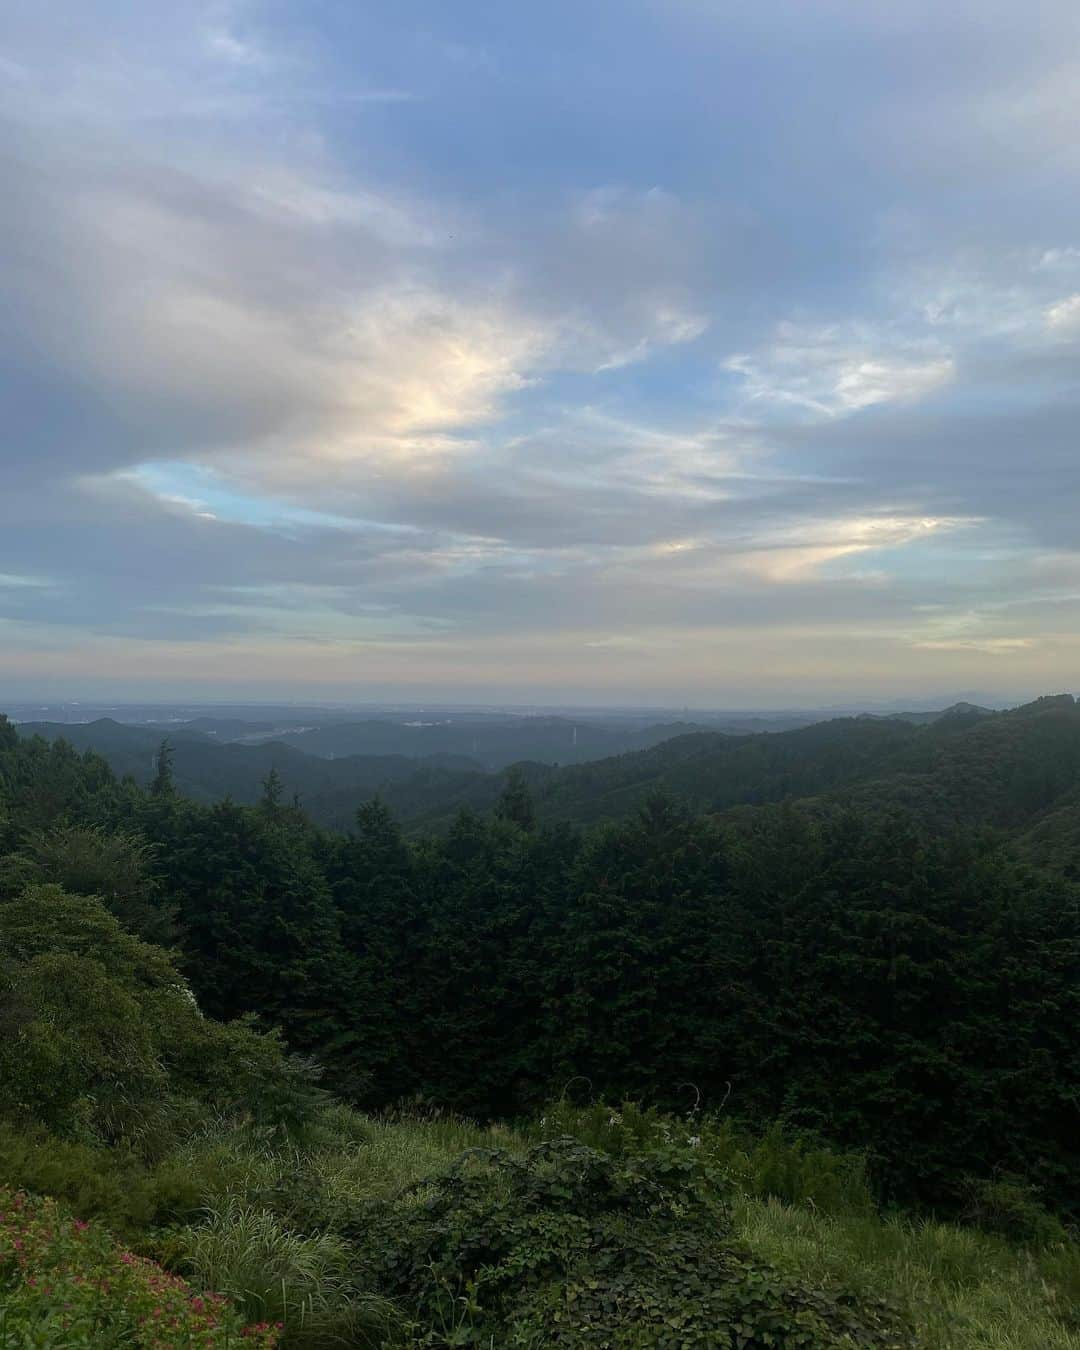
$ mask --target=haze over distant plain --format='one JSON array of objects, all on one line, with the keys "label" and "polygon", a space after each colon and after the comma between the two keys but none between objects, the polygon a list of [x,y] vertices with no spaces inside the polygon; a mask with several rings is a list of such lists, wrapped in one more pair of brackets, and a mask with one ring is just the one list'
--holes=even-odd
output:
[{"label": "haze over distant plain", "polygon": [[17,3],[0,16],[0,141],[6,200],[0,219],[0,694],[374,698],[782,706],[977,689],[1009,698],[1075,685],[1080,637],[1080,223],[1080,7],[1065,0],[876,3],[872,0],[581,0],[540,4],[440,3]]}]

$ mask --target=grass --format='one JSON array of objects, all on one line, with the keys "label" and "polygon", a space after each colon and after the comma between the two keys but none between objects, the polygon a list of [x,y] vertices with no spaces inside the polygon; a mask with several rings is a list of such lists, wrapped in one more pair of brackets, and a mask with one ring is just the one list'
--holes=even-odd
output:
[{"label": "grass", "polygon": [[[772,1131],[754,1142],[708,1121],[659,1123],[608,1108],[549,1112],[546,1123],[514,1132],[505,1127],[484,1128],[448,1115],[365,1117],[340,1106],[324,1110],[302,1140],[214,1123],[139,1179],[125,1172],[122,1179],[152,1191],[166,1227],[145,1228],[138,1249],[158,1258],[196,1287],[228,1294],[247,1319],[285,1323],[285,1347],[379,1346],[400,1343],[398,1312],[382,1299],[350,1242],[369,1207],[416,1205],[415,1182],[446,1168],[465,1149],[482,1146],[524,1151],[540,1134],[577,1133],[595,1147],[631,1149],[654,1129],[684,1134],[736,1179],[736,1234],[758,1255],[800,1281],[820,1285],[839,1283],[869,1295],[885,1295],[909,1309],[926,1350],[1080,1350],[1080,1247],[1067,1241],[1026,1249],[976,1229],[874,1214],[859,1161],[801,1146]],[[42,1166],[37,1144],[32,1150],[0,1149],[0,1167],[30,1170],[32,1178],[0,1175],[0,1183],[32,1187]],[[76,1150],[53,1157],[57,1190],[76,1193],[59,1164],[80,1172],[87,1160]]]},{"label": "grass", "polygon": [[[739,1150],[723,1136],[715,1148],[725,1152],[743,1186],[765,1194],[742,1194],[734,1207],[738,1235],[757,1253],[790,1274],[813,1283],[839,1282],[870,1294],[885,1294],[909,1308],[928,1350],[1080,1350],[1080,1246],[1066,1243],[1028,1251],[976,1229],[876,1215],[867,1211],[860,1175],[821,1153],[818,1161],[825,1180],[815,1188],[811,1174],[816,1155],[795,1145],[785,1163],[782,1142],[768,1135],[753,1149]],[[366,1121],[357,1142],[344,1147],[340,1133],[316,1155],[315,1165],[329,1191],[356,1199],[390,1199],[404,1188],[449,1164],[466,1147],[524,1148],[527,1138],[502,1128],[482,1129],[451,1117],[414,1118],[402,1117]],[[766,1193],[774,1187],[791,1188],[802,1203],[788,1204]],[[570,1118],[557,1125],[573,1128]]]},{"label": "grass", "polygon": [[[886,1295],[908,1308],[927,1350],[1080,1350],[1080,1247],[1070,1242],[1030,1251],[973,1228],[876,1215],[868,1210],[856,1159],[850,1168],[835,1158],[794,1145],[786,1162],[781,1141],[771,1132],[752,1148],[737,1148],[725,1132],[716,1144],[745,1188],[765,1194],[741,1194],[734,1205],[737,1234],[757,1254],[793,1276],[819,1285],[834,1281],[871,1295]],[[522,1148],[523,1136],[478,1130],[463,1122],[401,1120],[376,1123],[366,1158],[368,1195],[386,1195],[449,1162],[462,1148],[481,1145]],[[788,1204],[767,1193],[774,1187],[792,1188],[802,1203]],[[814,1201],[814,1157],[822,1169],[816,1189],[827,1205]],[[570,1117],[549,1122],[573,1128]],[[605,1107],[601,1124],[612,1118]],[[600,1136],[588,1140],[599,1147]]]},{"label": "grass", "polygon": [[753,1249],[786,1272],[809,1281],[838,1280],[859,1291],[887,1293],[909,1309],[926,1345],[937,1350],[972,1350],[976,1347],[992,1347],[996,1350],[1076,1350],[1080,1345],[1080,1247],[1066,1243],[1038,1251],[1024,1251],[993,1235],[945,1224],[892,1218],[828,1215],[770,1200],[743,1197],[735,1206],[737,1232]]},{"label": "grass", "polygon": [[424,1177],[442,1171],[467,1148],[500,1144],[514,1137],[503,1127],[485,1128],[452,1116],[369,1118],[343,1107],[327,1108],[302,1142],[289,1142],[249,1129],[207,1128],[203,1135],[163,1161],[161,1169],[171,1175],[179,1171],[201,1186],[202,1219],[173,1228],[161,1250],[166,1263],[200,1286],[226,1294],[251,1319],[283,1323],[288,1347],[376,1346],[393,1342],[399,1319],[396,1309],[364,1283],[364,1273],[348,1243],[339,1235],[368,1204],[394,1204],[401,1192]]},{"label": "grass", "polygon": [[313,1157],[314,1169],[327,1189],[344,1198],[350,1204],[374,1200],[389,1200],[420,1179],[441,1170],[463,1152],[472,1147],[524,1147],[524,1142],[503,1126],[483,1127],[451,1115],[432,1115],[420,1118],[397,1115],[366,1120],[363,1137],[352,1141],[343,1136],[344,1113],[337,1110],[338,1130]]},{"label": "grass", "polygon": [[350,1275],[351,1253],[347,1244],[329,1232],[302,1234],[292,1230],[269,1211],[231,1198],[219,1210],[211,1211],[202,1222],[178,1235],[174,1260],[193,1283],[226,1295],[251,1321],[281,1323],[292,1346],[376,1345],[385,1340],[396,1319],[394,1308],[376,1295],[356,1288]]},{"label": "grass", "polygon": [[[549,1110],[542,1126],[527,1126],[528,1134],[574,1133],[595,1147],[615,1152],[687,1135],[736,1182],[734,1216],[738,1236],[758,1255],[794,1277],[812,1284],[835,1282],[870,1296],[885,1295],[907,1308],[927,1350],[1080,1350],[1080,1245],[1063,1240],[1024,1248],[976,1228],[877,1214],[861,1155],[845,1155],[785,1137],[776,1126],[757,1136],[745,1136],[728,1121],[693,1118],[683,1123],[625,1104],[617,1110],[598,1104],[580,1108],[562,1103]],[[1045,1228],[1064,1237],[1064,1231],[1044,1213]]]}]

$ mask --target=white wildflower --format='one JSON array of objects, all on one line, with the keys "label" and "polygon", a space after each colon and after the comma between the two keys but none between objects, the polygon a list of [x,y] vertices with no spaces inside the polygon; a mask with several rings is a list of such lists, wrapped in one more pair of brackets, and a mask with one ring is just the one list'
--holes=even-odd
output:
[{"label": "white wildflower", "polygon": [[193,1008],[200,1018],[203,1016],[194,993],[186,983],[177,983],[171,986],[172,992],[178,995]]}]

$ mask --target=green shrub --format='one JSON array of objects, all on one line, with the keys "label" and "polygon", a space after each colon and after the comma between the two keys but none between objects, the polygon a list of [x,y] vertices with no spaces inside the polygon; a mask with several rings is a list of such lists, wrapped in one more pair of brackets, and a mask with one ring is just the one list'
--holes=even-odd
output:
[{"label": "green shrub", "polygon": [[162,1221],[154,1182],[143,1163],[130,1151],[60,1139],[39,1127],[23,1131],[0,1124],[0,1186],[58,1197],[82,1218],[100,1219],[110,1228],[130,1238],[154,1223]]},{"label": "green shrub", "polygon": [[164,1051],[173,1087],[202,1103],[211,1103],[214,1115],[248,1120],[257,1125],[279,1128],[297,1136],[314,1123],[321,1108],[330,1102],[330,1095],[319,1086],[322,1072],[318,1064],[303,1056],[288,1053],[278,1030],[261,1031],[255,1018],[245,1016],[225,1024],[197,1015],[197,1020],[181,1022]]},{"label": "green shrub", "polygon": [[223,1025],[204,1018],[169,954],[134,937],[96,899],[68,895],[55,886],[36,886],[0,904],[0,1080],[5,1086],[0,1115],[24,1126],[43,1125],[60,1137],[132,1147],[147,1159],[161,1158],[208,1114],[231,1114],[296,1132],[305,1128],[327,1096],[318,1088],[318,1069],[308,1061],[287,1054],[277,1033],[261,1034],[249,1019]]},{"label": "green shrub", "polygon": [[802,1287],[759,1260],[733,1239],[722,1179],[694,1149],[657,1147],[639,1156],[612,1157],[569,1137],[541,1142],[520,1159],[498,1150],[470,1150],[447,1173],[426,1180],[413,1207],[365,1217],[369,1255],[388,1292],[414,1317],[413,1345],[674,1347],[843,1346],[901,1347],[915,1344],[898,1315],[880,1301]]},{"label": "green shrub", "polygon": [[695,1129],[684,1122],[651,1108],[644,1108],[627,1100],[616,1107],[601,1100],[579,1107],[563,1099],[547,1106],[536,1125],[526,1127],[529,1133],[543,1141],[571,1136],[592,1148],[616,1158],[639,1156],[659,1144],[671,1141],[676,1135],[684,1142],[695,1135]]},{"label": "green shrub", "polygon": [[695,1148],[745,1193],[763,1198],[774,1197],[792,1205],[809,1204],[823,1212],[870,1214],[875,1208],[863,1154],[834,1150],[802,1137],[787,1134],[776,1124],[759,1136],[743,1132],[732,1121],[694,1111],[683,1118],[625,1101],[616,1107],[599,1101],[580,1108],[563,1100],[547,1107],[537,1124],[525,1128],[532,1138],[553,1139],[567,1134],[615,1158],[640,1156],[657,1147],[682,1146]]},{"label": "green shrub", "polygon": [[[96,1218],[129,1241],[149,1250],[157,1230],[201,1220],[208,1206],[234,1195],[267,1203],[282,1179],[303,1178],[304,1155],[290,1149],[272,1149],[256,1130],[217,1124],[154,1163],[149,1163],[131,1148],[110,1147],[59,1138],[40,1127],[22,1131],[0,1123],[0,1185],[55,1196],[82,1218]],[[317,1214],[323,1198],[319,1192],[310,1197]]]},{"label": "green shrub", "polygon": [[791,1205],[809,1205],[825,1213],[872,1214],[876,1208],[868,1177],[866,1158],[862,1153],[832,1149],[801,1136],[787,1134],[775,1123],[759,1136],[742,1136],[730,1125],[721,1126],[713,1137],[712,1146],[720,1158],[730,1146],[739,1160],[748,1193],[761,1198],[773,1197]]},{"label": "green shrub", "polygon": [[74,894],[98,897],[128,931],[158,945],[169,945],[177,939],[174,910],[163,902],[153,874],[157,850],[136,832],[114,828],[66,823],[30,832],[21,843],[20,856],[5,859],[7,875],[30,882],[53,883]]},{"label": "green shrub", "polygon": [[28,1346],[62,1347],[66,1350],[93,1350],[105,1346],[125,1346],[137,1350],[155,1350],[165,1346],[208,1347],[235,1345],[238,1341],[267,1350],[279,1344],[278,1330],[270,1324],[246,1326],[227,1300],[216,1294],[202,1294],[152,1262],[117,1247],[104,1229],[70,1216],[51,1199],[35,1199],[24,1194],[0,1189],[0,1349],[21,1350]]},{"label": "green shrub", "polygon": [[1003,1176],[994,1178],[970,1178],[965,1185],[966,1205],[961,1215],[964,1221],[1017,1242],[1038,1245],[1047,1245],[1064,1241],[1067,1236],[1065,1228],[1057,1218],[1048,1212],[1031,1186],[1017,1178]]}]

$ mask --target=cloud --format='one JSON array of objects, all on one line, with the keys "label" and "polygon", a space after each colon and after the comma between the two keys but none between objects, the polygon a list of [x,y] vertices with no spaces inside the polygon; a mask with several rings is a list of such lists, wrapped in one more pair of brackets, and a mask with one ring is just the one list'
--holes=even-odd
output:
[{"label": "cloud", "polygon": [[266,68],[270,63],[268,56],[258,44],[240,37],[226,27],[220,26],[210,26],[203,31],[203,39],[208,51],[215,57],[224,61],[245,67]]},{"label": "cloud", "polygon": [[52,583],[46,579],[38,577],[12,574],[8,573],[0,573],[0,590],[15,590],[48,588]]},{"label": "cloud", "polygon": [[1048,326],[1053,329],[1073,329],[1080,325],[1080,293],[1076,293],[1056,302],[1047,308],[1045,317]]},{"label": "cloud", "polygon": [[950,381],[956,372],[952,356],[931,338],[914,340],[874,331],[871,326],[849,325],[812,328],[785,321],[779,326],[773,341],[758,352],[736,354],[725,359],[724,368],[744,381],[744,395],[748,403],[805,409],[808,413],[830,417],[847,415],[878,404],[920,398]]},{"label": "cloud", "polygon": [[[666,692],[773,689],[941,681],[994,653],[1035,683],[1067,668],[1080,572],[1075,524],[1079,266],[1072,151],[1056,133],[1071,10],[1046,3],[1018,37],[1003,5],[984,29],[975,9],[770,1],[715,30],[715,7],[633,5],[597,47],[562,0],[543,19],[518,11],[495,33],[474,6],[419,5],[415,24],[388,10],[108,2],[22,12],[0,69],[0,150],[9,204],[0,221],[0,372],[7,415],[0,514],[1,672],[98,671],[129,661],[133,679],[220,669],[222,681],[260,680],[273,661],[285,683],[413,680],[431,687]],[[1056,172],[1037,177],[1038,145],[1050,132]],[[934,42],[941,61],[908,59]]]},{"label": "cloud", "polygon": [[916,650],[933,651],[966,651],[996,655],[1005,655],[1028,650],[1036,645],[1035,640],[1030,638],[990,638],[974,639],[928,640],[912,644]]}]

